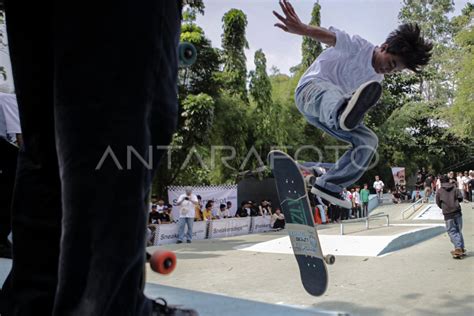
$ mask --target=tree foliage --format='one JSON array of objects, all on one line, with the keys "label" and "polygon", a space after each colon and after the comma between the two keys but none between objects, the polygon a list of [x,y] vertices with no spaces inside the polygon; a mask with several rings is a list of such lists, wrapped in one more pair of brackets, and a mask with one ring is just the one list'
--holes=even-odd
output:
[{"label": "tree foliage", "polygon": [[222,74],[222,78],[226,89],[232,93],[238,95],[244,102],[248,103],[248,98],[246,85],[247,79],[246,57],[245,54],[244,49],[248,48],[248,43],[246,39],[245,33],[248,22],[246,16],[241,10],[236,9],[232,9],[225,14],[222,20],[223,24],[222,44],[223,52],[224,70]]},{"label": "tree foliage", "polygon": [[[266,58],[262,49],[255,52],[255,69],[247,75],[245,51],[248,47],[246,36],[247,18],[241,10],[232,9],[223,16],[222,50],[215,49],[196,22],[196,15],[204,13],[203,6],[187,7],[184,17],[181,40],[193,43],[199,52],[196,64],[179,72],[180,128],[173,138],[172,160],[164,159],[155,184],[155,191],[164,194],[166,186],[172,184],[210,184],[235,183],[244,172],[258,170],[272,146],[281,147],[293,156],[297,151],[301,160],[311,161],[319,159],[326,162],[335,162],[334,145],[345,145],[307,122],[295,106],[294,91],[303,72],[323,50],[320,44],[308,38],[303,38],[301,63],[291,68],[290,74],[283,74],[274,66],[268,75]],[[474,69],[473,5],[468,3],[460,16],[452,17],[453,3],[449,0],[404,0],[399,16],[400,23],[415,22],[419,24],[424,35],[434,43],[432,62],[419,74],[404,72],[386,76],[383,82],[383,94],[378,105],[369,112],[364,123],[375,132],[380,140],[375,167],[365,173],[358,183],[371,182],[377,173],[391,185],[391,166],[406,166],[408,176],[422,166],[436,174],[471,157],[474,136],[473,123],[474,119],[472,86]],[[320,25],[321,5],[315,3],[310,24]],[[315,146],[321,150],[320,156],[309,146]]]},{"label": "tree foliage", "polygon": [[[307,69],[321,53],[323,49],[321,43],[317,41],[312,38],[304,36],[302,44],[302,61],[301,65],[302,69]],[[317,26],[321,26],[321,12],[320,14],[321,7],[319,3],[315,3],[312,11],[311,20],[308,25]]]}]

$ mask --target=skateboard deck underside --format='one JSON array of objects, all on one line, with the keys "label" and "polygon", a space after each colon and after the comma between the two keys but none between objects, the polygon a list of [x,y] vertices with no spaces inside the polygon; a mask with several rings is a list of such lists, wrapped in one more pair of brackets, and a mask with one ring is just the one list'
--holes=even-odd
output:
[{"label": "skateboard deck underside", "polygon": [[273,172],[282,211],[285,217],[286,225],[296,259],[299,266],[301,279],[304,287],[310,295],[320,296],[326,291],[328,280],[327,268],[323,256],[318,236],[316,231],[304,181],[299,169],[291,157],[282,152],[276,151],[272,151],[268,156],[269,161],[272,165]]}]

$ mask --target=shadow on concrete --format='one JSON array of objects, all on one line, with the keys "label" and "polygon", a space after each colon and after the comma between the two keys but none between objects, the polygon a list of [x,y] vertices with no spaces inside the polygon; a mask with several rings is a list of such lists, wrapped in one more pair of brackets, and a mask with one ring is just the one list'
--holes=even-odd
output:
[{"label": "shadow on concrete", "polygon": [[350,316],[358,315],[362,316],[373,315],[382,315],[384,312],[384,310],[380,308],[362,306],[353,303],[340,301],[326,301],[321,303],[311,305],[315,308],[325,310],[338,311],[340,315],[352,315]]},{"label": "shadow on concrete", "polygon": [[195,309],[200,315],[215,316],[243,316],[241,315],[250,316],[328,316],[345,315],[345,313],[336,313],[332,311],[322,310],[319,308],[301,308],[289,305],[272,304],[227,296],[190,290],[156,284],[146,283],[145,294],[150,298],[163,297],[171,304],[182,305]]},{"label": "shadow on concrete", "polygon": [[411,293],[409,294],[403,295],[402,298],[405,299],[410,300],[414,300],[418,299],[424,295],[420,293]]}]

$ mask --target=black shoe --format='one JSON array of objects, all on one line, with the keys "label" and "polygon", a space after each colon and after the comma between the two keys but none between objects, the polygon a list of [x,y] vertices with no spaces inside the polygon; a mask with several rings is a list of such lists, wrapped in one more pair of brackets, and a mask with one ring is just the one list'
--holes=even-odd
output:
[{"label": "black shoe", "polygon": [[191,240],[187,240],[187,243],[192,243],[192,241]]},{"label": "black shoe", "polygon": [[190,309],[183,309],[176,306],[172,306],[167,304],[166,299],[165,301],[163,298],[159,298],[151,303],[153,304],[152,308],[152,312],[151,316],[171,315],[174,316],[196,316],[200,315],[194,310]]},{"label": "black shoe", "polygon": [[3,258],[12,259],[12,248],[10,244],[6,244],[2,243],[0,245],[0,258]]},{"label": "black shoe", "polygon": [[341,129],[346,131],[350,131],[356,128],[360,123],[363,119],[365,114],[370,108],[374,106],[380,97],[382,93],[382,87],[380,83],[376,81],[370,81],[361,85],[354,93],[351,98],[347,103],[345,107],[340,110],[340,114],[339,123]]},{"label": "black shoe", "polygon": [[177,244],[180,244],[184,241],[179,240],[178,239]]},{"label": "black shoe", "polygon": [[316,184],[314,184],[310,192],[328,201],[333,204],[337,205],[343,208],[350,209],[352,208],[352,203],[346,200],[341,194],[341,193],[332,192]]}]

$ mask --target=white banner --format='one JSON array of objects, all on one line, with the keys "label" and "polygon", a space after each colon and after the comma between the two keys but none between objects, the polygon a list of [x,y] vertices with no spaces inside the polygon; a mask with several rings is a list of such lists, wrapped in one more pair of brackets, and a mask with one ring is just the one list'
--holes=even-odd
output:
[{"label": "white banner", "polygon": [[[155,225],[156,227],[155,235],[154,240],[154,246],[158,245],[176,243],[178,239],[178,235],[179,223],[172,223],[168,224]],[[205,239],[207,230],[207,222],[199,221],[201,222],[194,222],[193,227],[192,240],[198,240]],[[187,231],[187,226],[185,226],[185,235]]]},{"label": "white banner", "polygon": [[[196,186],[192,187],[193,191],[193,194],[202,196],[202,206],[204,207],[209,200],[214,201],[214,206],[213,211],[218,211],[220,204],[226,204],[229,200],[232,204],[232,207],[230,209],[230,215],[234,216],[236,212],[238,207],[237,202],[237,185],[222,185],[218,186]],[[185,186],[168,186],[168,199],[169,203],[173,205],[173,216],[176,221],[179,217],[179,207],[176,206],[176,202],[178,197],[185,192]]]},{"label": "white banner", "polygon": [[246,217],[244,218],[234,218],[210,221],[209,230],[209,234],[208,238],[220,238],[241,235],[249,234],[250,230],[251,217]]},{"label": "white banner", "polygon": [[254,233],[259,233],[269,231],[272,229],[271,226],[271,216],[259,216],[255,217],[252,217],[251,228],[251,232]]},{"label": "white banner", "polygon": [[402,186],[406,185],[405,176],[405,168],[403,167],[393,167],[391,168],[394,181],[395,185],[399,185]]}]

